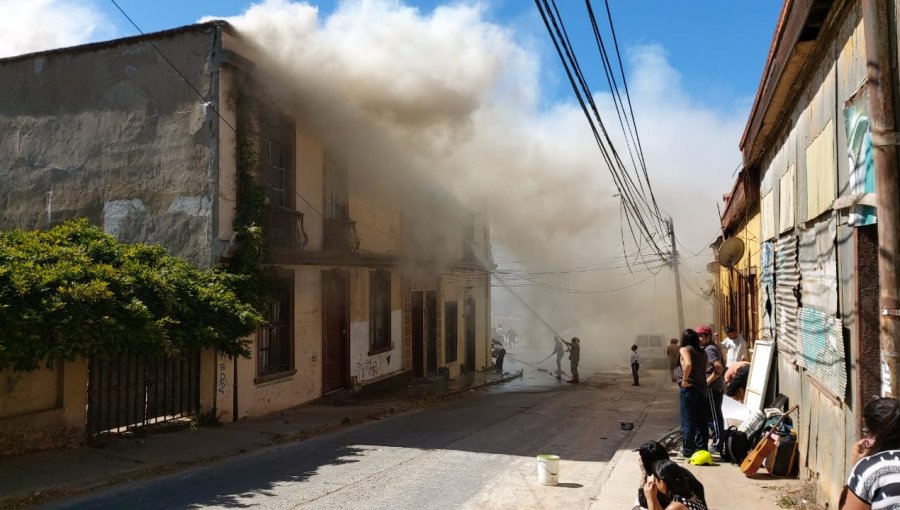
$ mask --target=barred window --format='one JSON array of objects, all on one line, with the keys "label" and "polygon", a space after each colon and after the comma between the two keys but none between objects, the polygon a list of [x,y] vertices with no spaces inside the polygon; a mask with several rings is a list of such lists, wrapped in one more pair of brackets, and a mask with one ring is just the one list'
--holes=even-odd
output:
[{"label": "barred window", "polygon": [[267,323],[259,327],[257,331],[257,377],[264,377],[291,371],[293,367],[293,337],[291,329],[293,312],[291,304],[291,293],[287,284],[275,291],[273,298],[266,304],[264,312]]},{"label": "barred window", "polygon": [[381,270],[370,273],[370,292],[369,309],[370,315],[369,319],[370,329],[370,351],[376,351],[388,350],[391,346],[391,329],[390,318],[391,310],[390,273]]}]

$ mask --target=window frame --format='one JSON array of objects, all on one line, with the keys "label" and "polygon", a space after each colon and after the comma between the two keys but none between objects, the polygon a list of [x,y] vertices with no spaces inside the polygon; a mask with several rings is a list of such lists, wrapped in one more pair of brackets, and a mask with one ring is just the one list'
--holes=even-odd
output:
[{"label": "window frame", "polygon": [[391,319],[391,272],[383,270],[370,271],[369,284],[369,356],[393,349]]},{"label": "window frame", "polygon": [[[273,295],[264,305],[264,315],[267,322],[257,327],[255,347],[256,361],[256,376],[253,382],[257,384],[290,376],[296,373],[294,355],[295,351],[294,324],[294,306],[293,280],[280,281],[273,289]],[[281,359],[269,364],[274,359],[271,355],[274,350]],[[275,347],[272,338],[280,339],[282,345]],[[281,320],[277,320],[275,316],[278,309],[282,311],[278,315]]]}]

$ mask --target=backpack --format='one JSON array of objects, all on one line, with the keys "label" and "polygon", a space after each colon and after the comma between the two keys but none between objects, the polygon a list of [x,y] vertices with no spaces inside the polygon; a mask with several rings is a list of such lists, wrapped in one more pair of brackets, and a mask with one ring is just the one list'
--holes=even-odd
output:
[{"label": "backpack", "polygon": [[723,461],[727,461],[736,464],[740,464],[747,455],[751,447],[751,443],[746,433],[739,430],[734,425],[723,432],[721,457]]}]

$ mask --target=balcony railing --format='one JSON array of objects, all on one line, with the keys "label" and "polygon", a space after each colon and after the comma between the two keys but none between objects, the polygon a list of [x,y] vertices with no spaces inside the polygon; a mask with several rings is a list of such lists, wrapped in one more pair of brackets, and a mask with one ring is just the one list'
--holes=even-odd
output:
[{"label": "balcony railing", "polygon": [[355,221],[349,220],[333,219],[323,218],[324,225],[323,246],[323,250],[327,251],[350,252],[358,252],[360,245],[360,240],[357,233]]},{"label": "balcony railing", "polygon": [[301,212],[291,209],[276,207],[268,207],[266,213],[265,237],[268,245],[279,248],[290,248],[302,250],[308,243],[308,236],[304,228],[304,216]]}]

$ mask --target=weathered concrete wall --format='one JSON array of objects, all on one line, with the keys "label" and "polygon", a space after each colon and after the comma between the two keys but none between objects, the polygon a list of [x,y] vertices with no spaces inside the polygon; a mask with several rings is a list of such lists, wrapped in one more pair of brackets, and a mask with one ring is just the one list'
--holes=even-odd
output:
[{"label": "weathered concrete wall", "polygon": [[[21,374],[5,371],[0,373],[0,397],[3,413],[0,417],[0,457],[16,455],[29,451],[66,446],[75,446],[84,440],[86,424],[87,385],[87,360],[78,359],[72,362],[60,363],[52,370],[42,370],[28,374]],[[34,403],[26,401],[31,397],[36,398]]]},{"label": "weathered concrete wall", "polygon": [[[153,242],[204,267],[211,264],[210,244],[215,226],[211,221],[214,202],[218,121],[212,108],[179,77],[145,39],[101,43],[84,49],[66,50],[0,60],[0,176],[0,228],[44,228],[70,218],[84,216],[125,242]],[[154,43],[204,96],[217,101],[212,58],[218,29],[210,25],[156,36]]]}]

